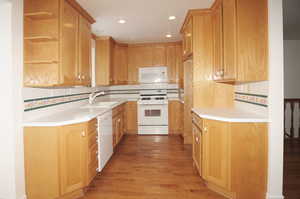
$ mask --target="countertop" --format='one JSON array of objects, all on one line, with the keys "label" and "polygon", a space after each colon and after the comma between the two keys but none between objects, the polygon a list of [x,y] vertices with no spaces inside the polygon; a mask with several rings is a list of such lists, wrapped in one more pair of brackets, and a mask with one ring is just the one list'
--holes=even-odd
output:
[{"label": "countertop", "polygon": [[200,117],[204,119],[219,120],[217,121],[233,122],[246,123],[250,122],[257,123],[264,123],[268,122],[268,118],[266,116],[258,115],[254,113],[235,109],[209,109],[195,108],[191,110]]},{"label": "countertop", "polygon": [[24,127],[28,127],[55,126],[61,126],[80,123],[89,121],[111,110],[115,107],[128,101],[126,100],[106,100],[100,102],[117,102],[103,108],[102,106],[101,108],[97,107],[96,106],[92,108],[88,107],[85,108],[85,106],[90,106],[87,104],[80,107],[76,107],[65,111],[59,112],[53,114],[38,118],[34,120],[30,121],[25,121],[23,124]]}]

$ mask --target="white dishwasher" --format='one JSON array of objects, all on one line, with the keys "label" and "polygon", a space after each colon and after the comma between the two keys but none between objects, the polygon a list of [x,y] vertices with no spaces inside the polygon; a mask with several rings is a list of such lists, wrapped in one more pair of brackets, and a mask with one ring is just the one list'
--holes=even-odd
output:
[{"label": "white dishwasher", "polygon": [[98,134],[97,138],[98,146],[98,163],[99,167],[98,168],[98,172],[101,172],[104,167],[109,160],[113,153],[113,149],[112,122],[112,111],[108,111],[102,115],[98,116]]}]

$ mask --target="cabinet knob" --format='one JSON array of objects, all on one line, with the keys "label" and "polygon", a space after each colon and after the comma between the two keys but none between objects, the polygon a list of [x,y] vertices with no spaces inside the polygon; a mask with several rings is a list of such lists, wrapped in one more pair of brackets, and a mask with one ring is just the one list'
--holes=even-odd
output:
[{"label": "cabinet knob", "polygon": [[196,138],[196,142],[198,143],[199,142],[199,138],[197,136]]},{"label": "cabinet knob", "polygon": [[85,137],[86,135],[85,131],[82,131],[81,134],[82,137]]},{"label": "cabinet knob", "polygon": [[81,75],[79,74],[77,78],[79,79],[77,80],[81,80]]},{"label": "cabinet knob", "polygon": [[220,72],[220,76],[222,76],[223,78],[224,74],[224,70],[223,68]]},{"label": "cabinet knob", "polygon": [[204,127],[203,131],[204,129],[204,132],[207,132],[208,128],[207,130],[207,127]]}]

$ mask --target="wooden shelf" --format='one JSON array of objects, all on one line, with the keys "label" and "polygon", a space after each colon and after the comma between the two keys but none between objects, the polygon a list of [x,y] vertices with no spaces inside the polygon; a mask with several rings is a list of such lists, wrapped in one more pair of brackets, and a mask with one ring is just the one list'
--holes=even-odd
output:
[{"label": "wooden shelf", "polygon": [[50,12],[34,12],[30,13],[25,13],[24,16],[33,20],[42,20],[54,18],[54,14]]},{"label": "wooden shelf", "polygon": [[24,64],[56,64],[59,62],[55,60],[34,60],[32,61],[25,61]]},{"label": "wooden shelf", "polygon": [[56,39],[56,38],[49,36],[35,36],[31,37],[24,37],[24,40],[28,40],[34,42],[46,42],[55,41]]}]

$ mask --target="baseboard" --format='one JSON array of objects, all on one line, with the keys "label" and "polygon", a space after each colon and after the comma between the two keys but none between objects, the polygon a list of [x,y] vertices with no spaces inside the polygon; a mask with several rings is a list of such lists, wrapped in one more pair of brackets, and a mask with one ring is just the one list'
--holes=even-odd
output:
[{"label": "baseboard", "polygon": [[266,199],[284,199],[284,196],[282,195],[275,195],[277,196],[274,195],[266,194]]}]

